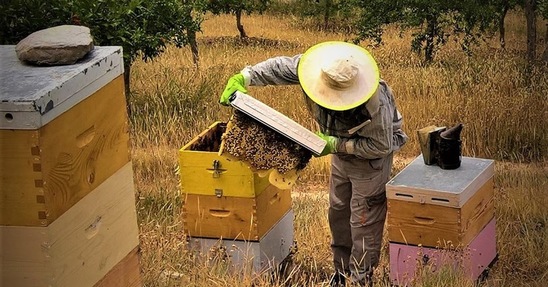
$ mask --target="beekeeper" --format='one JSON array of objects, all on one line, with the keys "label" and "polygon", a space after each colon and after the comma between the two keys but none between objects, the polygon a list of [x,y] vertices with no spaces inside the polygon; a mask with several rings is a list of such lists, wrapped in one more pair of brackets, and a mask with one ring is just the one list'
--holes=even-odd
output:
[{"label": "beekeeper", "polygon": [[292,57],[282,56],[271,58],[252,66],[245,67],[241,72],[231,77],[220,99],[220,104],[229,105],[229,97],[236,91],[247,93],[247,86],[285,85],[299,84],[303,90],[308,107],[320,128],[318,135],[326,140],[327,144],[320,156],[331,154],[331,168],[328,217],[332,240],[331,244],[335,273],[330,282],[331,286],[345,285],[346,278],[357,284],[370,284],[374,268],[379,261],[383,230],[387,208],[386,204],[385,185],[389,179],[393,160],[393,152],[398,150],[404,145],[408,138],[402,130],[402,116],[397,110],[392,91],[384,80],[380,79],[378,66],[369,52],[360,46],[344,42],[332,41],[318,44],[310,48],[304,53]]}]

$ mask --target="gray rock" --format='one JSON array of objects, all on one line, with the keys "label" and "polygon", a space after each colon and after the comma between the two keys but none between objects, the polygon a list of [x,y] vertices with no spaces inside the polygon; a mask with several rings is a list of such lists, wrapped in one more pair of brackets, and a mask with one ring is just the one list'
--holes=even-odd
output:
[{"label": "gray rock", "polygon": [[19,42],[16,46],[16,54],[21,61],[33,64],[42,65],[60,65],[73,64],[84,56],[94,48],[93,41],[89,28],[83,26],[69,25],[62,25],[37,31],[31,34]]}]

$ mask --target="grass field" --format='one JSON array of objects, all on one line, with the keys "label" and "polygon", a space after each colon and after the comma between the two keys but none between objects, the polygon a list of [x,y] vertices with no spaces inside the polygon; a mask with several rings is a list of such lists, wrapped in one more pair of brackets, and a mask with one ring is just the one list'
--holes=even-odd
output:
[{"label": "grass field", "polygon": [[[347,40],[352,36],[299,27],[299,20],[265,15],[244,16],[244,25],[251,39],[244,41],[238,39],[233,16],[208,16],[202,27],[203,33],[199,35],[200,68],[194,69],[190,49],[169,47],[166,52],[152,62],[136,62],[132,69],[130,102],[132,111],[130,121],[133,161],[137,191],[137,202],[141,249],[141,267],[145,286],[260,286],[324,286],[332,271],[327,220],[327,185],[329,170],[329,157],[314,158],[302,175],[293,191],[293,206],[295,213],[295,232],[298,248],[289,269],[283,272],[254,275],[228,272],[223,262],[187,252],[180,216],[183,197],[178,188],[177,165],[177,150],[215,121],[226,121],[232,110],[218,105],[218,99],[229,77],[243,68],[272,56],[300,54],[313,44],[327,40]],[[499,49],[496,35],[475,49],[473,57],[467,58],[452,41],[439,52],[434,64],[424,67],[418,57],[410,52],[410,34],[388,29],[384,45],[369,49],[380,65],[381,75],[393,88],[398,106],[404,117],[404,128],[411,140],[395,157],[394,174],[420,153],[415,131],[428,125],[449,126],[463,121],[463,154],[469,156],[496,159],[495,197],[499,259],[483,286],[545,286],[548,279],[548,171],[547,152],[548,146],[547,65],[540,65],[525,74],[525,22],[522,15],[513,12],[507,19],[507,47],[505,51]],[[299,86],[251,87],[248,92],[311,130],[317,130],[305,107]],[[419,286],[475,286],[452,272],[440,272],[433,275],[424,275]],[[380,265],[375,274],[376,286],[388,286],[388,251],[385,243]],[[542,29],[538,35],[546,35]]]}]

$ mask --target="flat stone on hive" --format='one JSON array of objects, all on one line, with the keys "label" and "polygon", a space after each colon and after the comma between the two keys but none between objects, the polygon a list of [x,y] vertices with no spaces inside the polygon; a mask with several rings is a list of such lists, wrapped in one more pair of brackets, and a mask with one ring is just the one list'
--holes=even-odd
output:
[{"label": "flat stone on hive", "polygon": [[15,48],[19,60],[27,63],[39,65],[62,65],[73,64],[84,56],[94,48],[93,41],[88,27],[72,25],[62,25],[37,31],[31,34],[19,42]]}]

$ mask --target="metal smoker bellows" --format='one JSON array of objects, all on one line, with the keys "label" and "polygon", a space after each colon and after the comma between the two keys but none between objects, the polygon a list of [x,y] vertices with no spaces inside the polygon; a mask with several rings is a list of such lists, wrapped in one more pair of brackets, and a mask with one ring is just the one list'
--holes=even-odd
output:
[{"label": "metal smoker bellows", "polygon": [[294,121],[277,111],[258,100],[246,94],[236,91],[230,98],[230,102],[231,106],[242,112],[265,125],[275,131],[289,139],[311,151],[313,154],[318,155],[322,152],[326,144],[326,141]]}]

